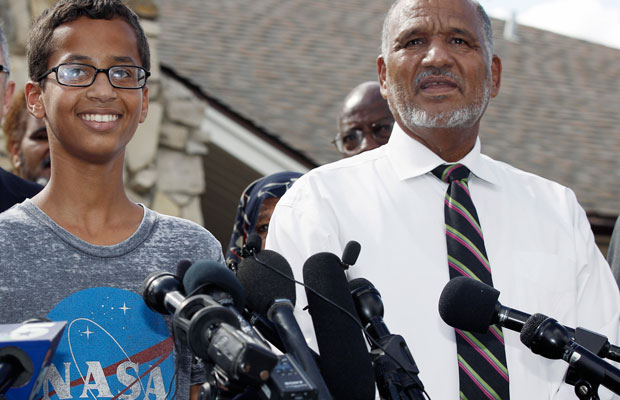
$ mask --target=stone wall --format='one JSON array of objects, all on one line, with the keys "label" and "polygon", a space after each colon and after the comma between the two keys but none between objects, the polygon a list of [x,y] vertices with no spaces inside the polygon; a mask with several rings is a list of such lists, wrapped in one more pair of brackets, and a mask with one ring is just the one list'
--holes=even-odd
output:
[{"label": "stone wall", "polygon": [[[142,25],[148,37],[151,51],[151,76],[148,81],[149,93],[149,112],[145,122],[140,124],[136,133],[126,150],[126,163],[125,184],[131,198],[165,214],[186,218],[204,225],[200,198],[206,191],[202,158],[208,153],[209,133],[201,127],[208,105],[180,83],[161,74],[157,46],[159,31],[157,8],[153,0],[131,0],[127,2],[141,17]],[[55,0],[0,0],[0,16],[10,41],[12,73],[10,78],[16,81],[18,88],[22,88],[27,80],[25,56],[25,41],[32,15],[37,15]],[[0,140],[0,167],[10,169],[3,136]]]}]

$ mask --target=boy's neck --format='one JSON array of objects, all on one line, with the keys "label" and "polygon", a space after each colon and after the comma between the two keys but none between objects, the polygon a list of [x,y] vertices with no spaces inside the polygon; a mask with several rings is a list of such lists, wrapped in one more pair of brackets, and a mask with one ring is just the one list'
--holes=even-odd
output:
[{"label": "boy's neck", "polygon": [[70,167],[65,163],[55,170],[53,162],[51,179],[45,188],[31,200],[61,227],[83,240],[90,243],[100,245],[110,245],[119,243],[131,236],[137,229],[143,217],[143,209],[128,198],[124,186],[122,176],[123,164],[121,159],[120,165],[83,165]]}]

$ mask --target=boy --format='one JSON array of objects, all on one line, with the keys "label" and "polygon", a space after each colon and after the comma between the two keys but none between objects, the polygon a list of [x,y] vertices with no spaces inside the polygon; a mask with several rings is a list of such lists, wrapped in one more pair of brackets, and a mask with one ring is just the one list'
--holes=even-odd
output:
[{"label": "boy", "polygon": [[[0,245],[3,299],[0,308],[0,323],[18,323],[29,318],[48,314],[53,319],[64,319],[70,321],[66,331],[72,358],[49,373],[44,393],[47,398],[54,390],[59,398],[88,397],[87,392],[106,397],[117,390],[111,387],[114,374],[128,393],[121,397],[135,398],[139,392],[154,393],[158,399],[169,393],[169,380],[150,375],[148,384],[132,385],[133,376],[142,376],[141,364],[154,363],[144,374],[151,373],[156,364],[154,357],[138,362],[138,356],[146,357],[147,347],[133,354],[125,349],[141,336],[149,336],[150,321],[142,329],[127,328],[118,325],[139,306],[119,298],[112,306],[110,292],[101,293],[93,287],[113,287],[136,293],[149,272],[172,268],[181,259],[209,259],[223,262],[221,246],[207,230],[191,222],[159,214],[129,200],[124,190],[122,177],[125,147],[147,115],[148,103],[149,50],[147,40],[135,14],[119,0],[61,0],[44,13],[35,23],[28,39],[27,48],[30,81],[25,89],[28,108],[31,114],[45,122],[48,133],[52,171],[49,183],[38,195],[14,207],[0,216]],[[206,380],[202,365],[192,365],[192,356],[186,347],[175,352],[178,389],[175,398],[189,399],[190,383],[195,397],[198,385]],[[127,359],[121,364],[105,364],[102,360],[110,355],[105,350],[79,361],[73,342],[95,340],[107,333]],[[104,326],[97,307],[87,304],[102,304],[108,324]],[[79,314],[79,308],[92,307],[82,315],[67,315],[67,309]],[[116,336],[127,335],[133,329],[124,344]],[[72,330],[72,323],[90,322]],[[80,296],[87,292],[86,300]]]}]

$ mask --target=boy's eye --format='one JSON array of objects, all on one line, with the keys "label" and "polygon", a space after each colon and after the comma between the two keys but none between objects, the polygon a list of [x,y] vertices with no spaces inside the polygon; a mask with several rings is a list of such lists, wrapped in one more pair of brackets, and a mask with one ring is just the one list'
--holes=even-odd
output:
[{"label": "boy's eye", "polygon": [[111,70],[111,77],[114,79],[122,80],[127,79],[131,79],[135,76],[135,71],[130,68],[121,67],[117,67]]},{"label": "boy's eye", "polygon": [[67,65],[58,71],[59,75],[59,80],[63,82],[79,82],[84,81],[89,79],[92,73],[87,67],[75,65]]}]

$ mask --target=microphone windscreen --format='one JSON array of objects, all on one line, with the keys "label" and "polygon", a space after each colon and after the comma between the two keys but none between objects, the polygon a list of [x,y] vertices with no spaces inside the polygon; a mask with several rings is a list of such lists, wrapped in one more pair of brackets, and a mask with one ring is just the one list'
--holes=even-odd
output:
[{"label": "microphone windscreen", "polygon": [[339,258],[335,255],[330,253],[319,253],[310,257],[303,266],[303,276],[305,284],[349,312],[356,319],[353,320],[338,308],[306,289],[308,304],[320,353],[320,365],[327,385],[335,399],[374,399],[375,387],[374,373],[371,360],[356,312],[346,277]]},{"label": "microphone windscreen", "polygon": [[361,250],[361,246],[359,242],[355,241],[349,241],[345,246],[342,257],[342,263],[350,266],[355,264],[357,260]]},{"label": "microphone windscreen", "polygon": [[487,332],[490,325],[492,325],[492,320],[499,295],[500,292],[491,286],[485,284],[472,278],[462,276],[451,279],[444,288],[440,296],[439,303],[439,313],[444,322],[453,327],[462,330],[483,333]]},{"label": "microphone windscreen", "polygon": [[543,314],[537,313],[530,316],[524,324],[520,334],[520,339],[523,344],[529,348],[530,347],[534,338],[539,327],[548,317]]},{"label": "microphone windscreen", "polygon": [[259,234],[255,233],[252,233],[247,237],[245,245],[245,248],[255,254],[261,251],[262,245],[262,239]]},{"label": "microphone windscreen", "polygon": [[222,264],[211,260],[198,260],[188,269],[183,278],[183,286],[188,297],[200,293],[204,293],[210,287],[214,287],[231,295],[235,308],[242,309],[245,304],[245,293],[243,288],[236,276],[232,271]]},{"label": "microphone windscreen", "polygon": [[177,262],[175,275],[182,281],[184,278],[185,274],[190,267],[191,267],[192,263],[191,261],[186,259],[182,259],[178,263]]},{"label": "microphone windscreen", "polygon": [[242,286],[247,294],[247,306],[251,311],[255,311],[262,315],[267,315],[268,310],[276,299],[289,299],[294,306],[296,300],[295,285],[293,281],[293,273],[289,264],[284,257],[276,252],[269,250],[264,250],[254,256],[248,257],[243,259],[238,266],[237,276]]},{"label": "microphone windscreen", "polygon": [[350,291],[352,292],[361,288],[366,287],[370,288],[374,288],[374,286],[371,282],[364,278],[356,278],[348,282]]}]

